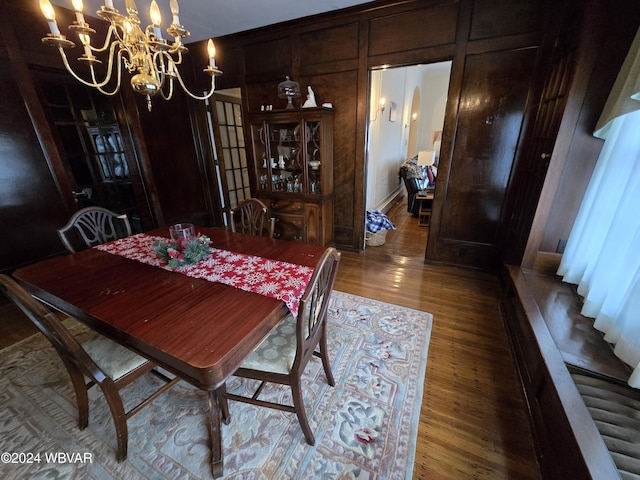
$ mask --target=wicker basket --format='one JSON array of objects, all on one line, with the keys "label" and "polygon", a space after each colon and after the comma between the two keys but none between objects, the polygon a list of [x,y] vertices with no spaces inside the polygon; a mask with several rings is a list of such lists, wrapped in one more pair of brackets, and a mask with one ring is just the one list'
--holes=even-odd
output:
[{"label": "wicker basket", "polygon": [[366,231],[365,239],[367,246],[379,246],[384,245],[386,239],[386,235],[388,230],[381,230],[373,234],[372,232]]}]

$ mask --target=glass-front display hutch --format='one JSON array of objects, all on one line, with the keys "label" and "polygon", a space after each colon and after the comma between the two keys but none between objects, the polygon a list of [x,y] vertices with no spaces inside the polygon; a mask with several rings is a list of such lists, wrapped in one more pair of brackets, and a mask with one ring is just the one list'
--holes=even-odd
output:
[{"label": "glass-front display hutch", "polygon": [[252,196],[263,200],[276,220],[274,237],[278,238],[316,244],[324,246],[333,242],[333,110],[319,107],[301,109],[252,113],[248,114],[252,166],[251,173]]}]

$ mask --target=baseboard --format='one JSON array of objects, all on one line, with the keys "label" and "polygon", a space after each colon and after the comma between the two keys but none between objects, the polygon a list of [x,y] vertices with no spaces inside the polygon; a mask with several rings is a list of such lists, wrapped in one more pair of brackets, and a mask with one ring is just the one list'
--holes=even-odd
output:
[{"label": "baseboard", "polygon": [[404,196],[404,190],[402,186],[399,186],[394,190],[381,202],[373,209],[378,210],[386,214],[398,201],[401,201]]}]

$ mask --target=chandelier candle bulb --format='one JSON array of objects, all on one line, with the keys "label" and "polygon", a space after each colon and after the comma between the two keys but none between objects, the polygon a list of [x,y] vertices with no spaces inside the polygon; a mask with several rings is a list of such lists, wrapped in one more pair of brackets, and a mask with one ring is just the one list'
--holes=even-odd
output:
[{"label": "chandelier candle bulb", "polygon": [[42,12],[44,16],[47,20],[50,31],[53,35],[60,35],[60,31],[57,25],[55,18],[55,11],[49,0],[40,0],[40,7]]},{"label": "chandelier candle bulb", "polygon": [[125,7],[129,13],[130,12],[133,11],[133,12],[138,13],[137,6],[134,0],[125,0]]},{"label": "chandelier candle bulb", "polygon": [[161,20],[161,13],[156,1],[152,0],[150,7],[150,17],[152,21],[153,25],[154,34],[158,40],[162,39],[162,33],[160,28]]},{"label": "chandelier candle bulb", "polygon": [[77,20],[77,21],[79,25],[83,25],[85,24],[85,20],[83,14],[83,1],[81,0],[74,0],[72,1]]},{"label": "chandelier candle bulb", "polygon": [[109,9],[114,9],[112,0],[105,0],[105,7]]},{"label": "chandelier candle bulb", "polygon": [[214,44],[211,38],[208,41],[207,48],[209,59],[209,63],[211,68],[215,68],[216,67],[215,58],[215,52],[216,52]]},{"label": "chandelier candle bulb", "polygon": [[178,1],[176,0],[170,0],[170,8],[172,13],[173,19],[173,24],[176,25],[180,25],[179,16],[179,8]]}]

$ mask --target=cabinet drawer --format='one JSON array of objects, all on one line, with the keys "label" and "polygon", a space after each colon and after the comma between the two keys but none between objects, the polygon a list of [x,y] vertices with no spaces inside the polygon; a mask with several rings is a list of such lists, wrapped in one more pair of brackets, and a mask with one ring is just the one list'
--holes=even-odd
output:
[{"label": "cabinet drawer", "polygon": [[272,211],[275,221],[274,238],[293,241],[298,241],[305,242],[305,226],[304,217],[301,215],[297,215],[279,214]]},{"label": "cabinet drawer", "polygon": [[304,203],[300,201],[294,201],[275,199],[271,199],[270,204],[272,215],[275,216],[279,214],[302,215],[304,214]]}]

